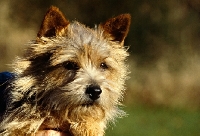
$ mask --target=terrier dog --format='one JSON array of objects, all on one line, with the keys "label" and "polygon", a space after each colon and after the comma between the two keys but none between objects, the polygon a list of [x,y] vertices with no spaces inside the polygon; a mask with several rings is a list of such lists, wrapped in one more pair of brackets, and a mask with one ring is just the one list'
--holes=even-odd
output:
[{"label": "terrier dog", "polygon": [[87,27],[77,21],[69,22],[58,8],[53,6],[47,11],[37,36],[36,40],[30,42],[23,56],[16,59],[13,64],[14,72],[15,75],[10,84],[5,91],[6,110],[3,114],[0,125],[0,135],[5,136],[34,136],[41,130],[54,130],[62,132],[70,136],[103,136],[108,122],[112,122],[117,117],[123,116],[124,112],[119,109],[123,97],[125,81],[128,73],[128,69],[125,61],[128,55],[127,50],[124,46],[124,40],[128,32],[131,18],[129,14],[123,14],[113,18],[109,19],[105,22],[100,24],[93,29]]}]

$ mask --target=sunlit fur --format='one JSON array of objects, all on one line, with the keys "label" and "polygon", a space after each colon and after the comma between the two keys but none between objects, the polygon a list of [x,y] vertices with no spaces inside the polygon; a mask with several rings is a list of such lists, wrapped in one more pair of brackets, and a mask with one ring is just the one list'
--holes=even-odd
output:
[{"label": "sunlit fur", "polygon": [[[53,37],[41,37],[29,43],[27,48],[23,57],[18,57],[13,64],[14,72],[16,76],[8,90],[9,90],[9,97],[7,110],[2,123],[0,125],[0,135],[5,136],[15,136],[34,135],[38,130],[48,128],[58,128],[58,129],[75,136],[103,136],[108,122],[113,121],[116,117],[120,117],[124,115],[124,112],[118,108],[123,97],[124,89],[124,83],[127,76],[127,66],[125,65],[125,61],[128,54],[122,42],[112,41],[113,37],[104,34],[104,29],[100,26],[94,29],[91,29],[76,21],[69,24],[65,30]],[[100,98],[95,101],[92,101],[85,92],[86,88],[92,84],[98,85],[101,87],[102,91]],[[68,62],[72,62],[76,63],[78,67],[77,70],[68,70],[65,66]],[[101,67],[102,63],[106,64],[107,68]]]}]

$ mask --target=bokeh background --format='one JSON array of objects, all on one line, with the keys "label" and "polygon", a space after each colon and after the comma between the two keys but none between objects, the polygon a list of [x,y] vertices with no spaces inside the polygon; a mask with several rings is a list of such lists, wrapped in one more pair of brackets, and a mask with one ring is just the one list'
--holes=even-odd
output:
[{"label": "bokeh background", "polygon": [[61,0],[57,1],[51,0],[0,0],[0,71],[7,71],[11,70],[9,65],[14,59],[16,55],[21,55],[28,41],[35,38],[41,22],[47,9],[52,5],[59,7],[69,20],[77,20],[85,24],[90,27],[92,27],[109,18],[122,13],[130,13],[132,17],[132,21],[129,34],[125,42],[126,46],[130,46],[129,50],[130,56],[127,62],[131,70],[130,78],[127,82],[127,89],[122,108],[127,112],[127,117],[118,120],[113,124],[111,123],[106,133],[106,136],[196,136],[200,136],[200,43],[200,0],[119,0]]}]

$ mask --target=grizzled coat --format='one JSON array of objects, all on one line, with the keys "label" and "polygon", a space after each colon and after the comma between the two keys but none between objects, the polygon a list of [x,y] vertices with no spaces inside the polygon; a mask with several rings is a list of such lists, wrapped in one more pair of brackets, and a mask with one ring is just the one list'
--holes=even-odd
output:
[{"label": "grizzled coat", "polygon": [[[125,80],[127,76],[127,67],[125,61],[128,54],[123,44],[128,32],[130,24],[130,14],[123,14],[110,19],[93,29],[89,28],[78,22],[69,22],[56,7],[51,7],[46,14],[39,31],[36,40],[30,42],[23,56],[16,59],[13,64],[14,72],[16,76],[10,85],[7,90],[6,99],[7,106],[0,124],[0,135],[5,136],[34,135],[38,130],[51,129],[62,131],[69,135],[82,136],[103,136],[107,123],[124,114],[124,112],[118,108],[123,97]],[[91,90],[96,92],[91,92]]]}]

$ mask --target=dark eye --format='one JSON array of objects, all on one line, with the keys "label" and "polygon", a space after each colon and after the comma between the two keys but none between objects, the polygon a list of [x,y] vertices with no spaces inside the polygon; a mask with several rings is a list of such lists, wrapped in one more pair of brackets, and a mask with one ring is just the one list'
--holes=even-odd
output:
[{"label": "dark eye", "polygon": [[101,63],[100,66],[102,69],[108,69],[108,67],[106,63]]},{"label": "dark eye", "polygon": [[63,66],[68,70],[78,70],[79,68],[78,64],[76,62],[68,61],[64,63]]}]

